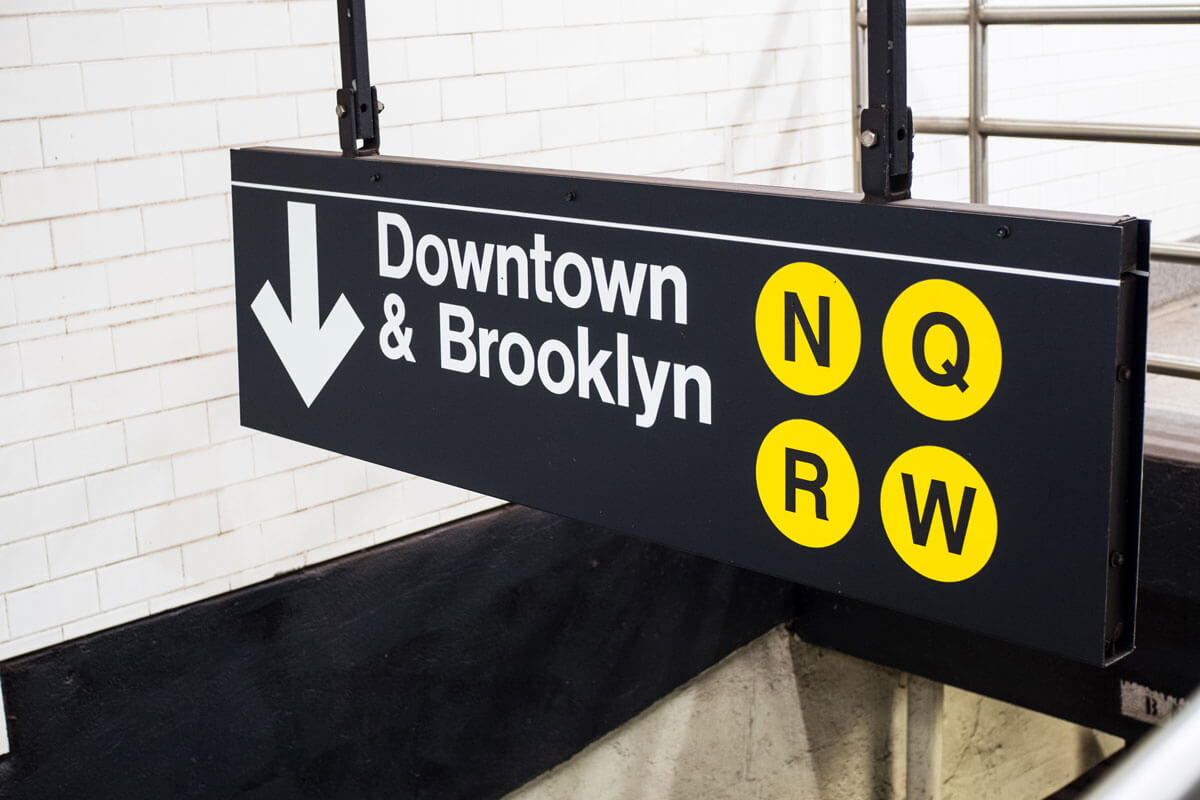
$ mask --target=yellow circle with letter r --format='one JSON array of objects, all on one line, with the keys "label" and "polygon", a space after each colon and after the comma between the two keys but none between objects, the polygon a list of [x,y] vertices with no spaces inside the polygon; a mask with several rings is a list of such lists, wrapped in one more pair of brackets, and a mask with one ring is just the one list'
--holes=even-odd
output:
[{"label": "yellow circle with letter r", "polygon": [[825,395],[839,388],[849,377],[857,364],[861,343],[861,327],[856,305],[845,285],[830,271],[814,263],[798,262],[781,267],[765,283],[758,298],[755,319],[756,335],[760,351],[768,367],[778,380],[794,391],[809,396]]},{"label": "yellow circle with letter r", "polygon": [[973,292],[958,283],[940,279],[930,279],[912,285],[900,294],[889,309],[883,326],[882,347],[885,368],[897,392],[913,409],[930,418],[945,421],[961,420],[974,414],[986,405],[998,385],[1002,363],[1002,348],[999,333],[989,310]]},{"label": "yellow circle with letter r", "polygon": [[816,548],[826,547],[839,541],[848,533],[856,518],[860,499],[857,471],[846,449],[833,433],[818,423],[809,420],[791,419],[780,423],[767,434],[759,448],[756,463],[756,482],[761,503],[770,520],[783,535],[801,545]]},{"label": "yellow circle with letter r", "polygon": [[988,563],[997,542],[998,522],[994,499],[983,476],[962,456],[945,448],[934,446],[918,446],[900,455],[887,470],[881,487],[880,510],[885,531],[893,547],[904,562],[916,572],[931,580],[948,583],[963,581],[975,575]]}]

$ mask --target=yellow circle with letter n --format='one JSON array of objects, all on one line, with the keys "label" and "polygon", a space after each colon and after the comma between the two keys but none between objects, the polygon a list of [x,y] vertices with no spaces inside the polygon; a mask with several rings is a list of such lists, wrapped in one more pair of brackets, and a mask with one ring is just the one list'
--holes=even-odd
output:
[{"label": "yellow circle with letter n", "polygon": [[948,280],[930,279],[912,285],[899,295],[888,312],[883,326],[882,345],[885,368],[897,392],[913,409],[930,418],[945,421],[964,419],[979,411],[990,399],[998,384],[1002,363],[1001,340],[993,318],[984,303],[972,292],[960,284]]},{"label": "yellow circle with letter n", "polygon": [[756,482],[761,503],[770,520],[783,535],[801,545],[816,548],[826,547],[839,541],[848,533],[856,518],[860,499],[857,471],[846,449],[833,433],[819,424],[809,420],[794,419],[782,422],[768,433],[759,448],[756,464]]},{"label": "yellow circle with letter n", "polygon": [[856,305],[845,285],[830,271],[814,263],[798,262],[781,267],[765,283],[757,302],[755,322],[758,345],[766,364],[777,379],[794,391],[809,396],[825,395],[839,388],[849,377],[857,364],[861,343],[861,327]]},{"label": "yellow circle with letter n", "polygon": [[909,450],[898,457],[888,469],[882,483],[880,498],[881,517],[888,538],[901,559],[916,572],[929,579],[947,583],[963,581],[975,575],[988,563],[996,544],[998,527],[996,507],[988,485],[979,472],[961,455],[942,447],[921,446]]}]

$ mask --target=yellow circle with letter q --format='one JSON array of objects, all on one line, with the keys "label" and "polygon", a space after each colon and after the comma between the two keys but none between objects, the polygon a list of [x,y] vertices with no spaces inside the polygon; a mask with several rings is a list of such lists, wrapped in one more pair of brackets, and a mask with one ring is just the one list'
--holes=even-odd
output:
[{"label": "yellow circle with letter q", "polygon": [[962,456],[950,450],[934,446],[920,446],[902,453],[887,470],[881,487],[880,506],[882,521],[891,544],[903,561],[916,572],[931,580],[948,583],[963,581],[977,574],[988,562],[995,548],[998,528],[996,507],[990,490],[980,473]]},{"label": "yellow circle with letter q", "polygon": [[794,391],[809,396],[824,395],[840,387],[855,369],[861,345],[861,327],[856,305],[844,284],[830,271],[814,263],[798,262],[781,267],[767,280],[758,298],[755,319],[757,341],[764,360],[777,379]]},{"label": "yellow circle with letter q", "polygon": [[796,543],[813,548],[827,547],[839,541],[848,533],[856,518],[860,499],[857,472],[848,452],[834,434],[818,423],[808,420],[793,419],[782,422],[769,432],[759,448],[756,464],[756,482],[761,503],[768,516],[779,531]]},{"label": "yellow circle with letter q", "polygon": [[989,310],[975,294],[958,283],[940,279],[930,279],[912,285],[899,295],[889,310],[883,326],[882,347],[885,368],[897,392],[913,409],[930,418],[945,421],[961,420],[979,411],[991,398],[999,381],[1002,363],[1002,348],[999,333]]}]

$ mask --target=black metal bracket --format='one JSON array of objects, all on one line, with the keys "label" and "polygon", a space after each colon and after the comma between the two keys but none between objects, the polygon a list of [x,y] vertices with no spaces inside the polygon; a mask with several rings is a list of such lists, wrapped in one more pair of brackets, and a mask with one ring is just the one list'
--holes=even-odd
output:
[{"label": "black metal bracket", "polygon": [[365,13],[365,0],[337,0],[342,87],[337,93],[337,114],[339,121],[339,136],[343,156],[350,158],[378,154],[380,138],[379,131],[379,113],[384,107],[378,100],[375,87],[370,84],[368,50]]},{"label": "black metal bracket", "polygon": [[912,113],[907,104],[906,65],[906,17],[904,0],[867,0],[868,106],[861,111],[859,136],[862,186],[866,201],[887,202],[910,197],[913,155],[912,144]]}]

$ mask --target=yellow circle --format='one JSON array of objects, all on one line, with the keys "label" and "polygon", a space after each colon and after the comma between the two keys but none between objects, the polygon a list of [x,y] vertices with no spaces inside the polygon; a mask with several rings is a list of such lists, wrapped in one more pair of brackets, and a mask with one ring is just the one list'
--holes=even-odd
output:
[{"label": "yellow circle", "polygon": [[841,386],[855,369],[861,345],[861,328],[856,306],[846,287],[833,273],[814,263],[798,262],[781,267],[765,283],[758,299],[755,320],[757,341],[763,357],[771,371],[782,383],[798,393],[811,396],[827,394]]},{"label": "yellow circle", "polygon": [[957,283],[938,278],[915,283],[899,295],[890,308],[883,325],[882,346],[885,368],[898,393],[913,409],[930,418],[946,421],[961,420],[979,411],[990,399],[999,381],[1002,363],[1002,349],[999,333],[990,312],[974,293]]},{"label": "yellow circle", "polygon": [[963,581],[978,573],[988,562],[996,544],[998,524],[994,499],[983,477],[965,458],[950,450],[934,446],[920,446],[902,453],[887,470],[881,489],[880,506],[883,525],[894,549],[908,566],[926,578],[946,583]]},{"label": "yellow circle", "polygon": [[827,429],[814,421],[794,419],[782,422],[769,432],[759,448],[756,464],[756,480],[761,503],[768,516],[781,533],[796,543],[813,548],[826,547],[839,541],[849,532],[857,515],[859,500],[859,482],[853,462],[841,442]]}]

